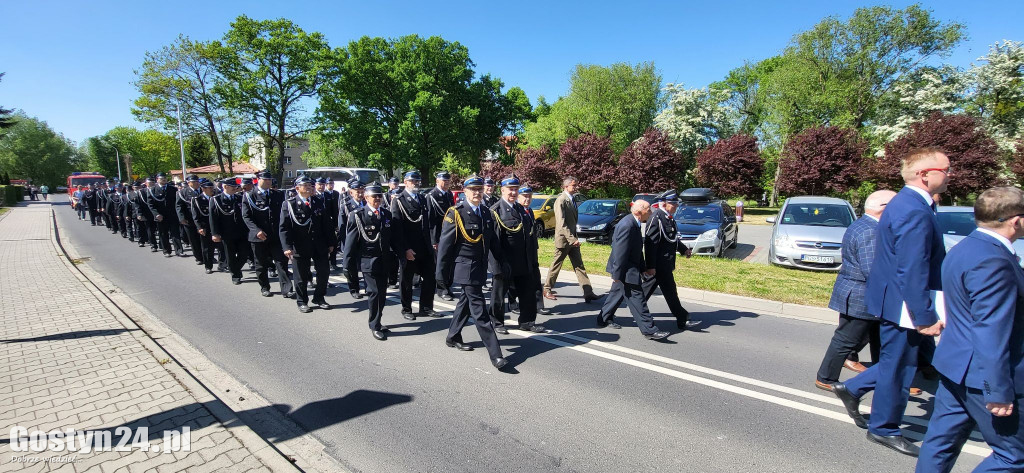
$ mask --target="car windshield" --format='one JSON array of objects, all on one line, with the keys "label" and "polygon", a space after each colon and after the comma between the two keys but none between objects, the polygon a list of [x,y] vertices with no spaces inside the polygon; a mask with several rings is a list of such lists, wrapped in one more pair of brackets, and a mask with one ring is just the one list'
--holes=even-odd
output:
[{"label": "car windshield", "polygon": [[838,204],[795,203],[787,205],[782,216],[780,223],[786,225],[822,226],[831,227],[847,227],[853,223],[853,216],[847,206]]},{"label": "car windshield", "polygon": [[88,187],[89,184],[99,184],[105,181],[105,177],[71,177],[71,186],[83,186]]},{"label": "car windshield", "polygon": [[976,226],[973,211],[963,211],[961,212],[938,212],[936,215],[940,232],[945,235],[951,235],[966,236],[975,230]]},{"label": "car windshield", "polygon": [[701,223],[707,221],[721,221],[721,209],[716,206],[681,206],[674,215],[674,219],[683,222],[696,222]]},{"label": "car windshield", "polygon": [[541,198],[535,198],[533,199],[532,199],[530,204],[530,208],[534,210],[538,210],[542,208],[547,199]]},{"label": "car windshield", "polygon": [[362,184],[366,184],[374,182],[380,182],[379,172],[375,170],[359,170],[354,172]]},{"label": "car windshield", "polygon": [[612,200],[589,200],[582,203],[578,208],[578,214],[601,216],[615,216],[618,201]]}]

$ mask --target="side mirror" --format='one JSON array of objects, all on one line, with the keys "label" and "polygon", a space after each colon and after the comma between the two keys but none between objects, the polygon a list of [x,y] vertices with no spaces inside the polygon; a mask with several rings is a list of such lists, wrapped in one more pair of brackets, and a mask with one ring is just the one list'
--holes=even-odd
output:
[{"label": "side mirror", "polygon": [[542,210],[544,211],[548,211],[551,210],[552,207],[550,206],[544,206]]},{"label": "side mirror", "polygon": [[772,216],[773,217],[767,217],[766,219],[766,223],[772,224],[776,223],[776,217]]},{"label": "side mirror", "polygon": [[735,223],[737,222],[737,218],[734,216],[731,216],[727,217],[727,222],[731,223]]}]

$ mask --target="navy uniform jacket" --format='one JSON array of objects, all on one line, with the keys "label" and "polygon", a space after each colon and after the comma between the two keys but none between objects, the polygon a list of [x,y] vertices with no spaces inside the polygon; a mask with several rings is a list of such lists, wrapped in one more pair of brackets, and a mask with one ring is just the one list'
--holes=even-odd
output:
[{"label": "navy uniform jacket", "polygon": [[494,195],[484,195],[482,199],[483,206],[490,208],[494,206],[501,199]]},{"label": "navy uniform jacket", "polygon": [[191,212],[193,217],[193,221],[196,223],[197,229],[204,229],[207,237],[212,236],[209,214],[210,199],[214,197],[207,197],[204,192],[199,192],[196,196],[192,198],[190,205]]},{"label": "navy uniform jacket", "polygon": [[524,227],[529,227],[527,249],[527,262],[533,273],[539,274],[539,261],[538,257],[539,243],[535,228],[536,222],[536,218],[533,209],[524,207],[520,205],[519,208],[523,211],[524,217]]},{"label": "navy uniform jacket", "polygon": [[865,214],[847,228],[842,241],[842,266],[835,282],[830,301],[828,307],[840,313],[851,317],[865,319],[875,319],[868,311],[865,301],[868,276],[874,263],[876,250],[878,221]]},{"label": "navy uniform jacket", "polygon": [[330,222],[338,227],[335,229],[341,234],[345,234],[350,213],[361,208],[364,204],[364,202],[357,202],[350,195],[346,195],[340,205],[340,209],[337,213],[337,218]]},{"label": "navy uniform jacket", "polygon": [[441,191],[439,188],[435,187],[425,194],[423,199],[427,201],[429,220],[431,243],[433,245],[438,245],[440,240],[444,218],[448,211],[453,205],[453,193],[450,191]]},{"label": "navy uniform jacket", "polygon": [[[479,209],[480,215],[476,215],[468,202],[462,202],[450,209],[444,216],[438,248],[438,265],[436,269],[436,280],[444,282],[446,287],[450,287],[453,283],[468,285],[482,285],[487,281],[488,258],[495,258],[498,262],[502,261],[499,244],[494,229],[495,223],[489,210],[481,205]],[[457,219],[461,220],[465,232],[464,236],[456,224]],[[475,244],[465,238],[479,239]]]},{"label": "navy uniform jacket", "polygon": [[511,203],[501,200],[492,205],[490,209],[495,221],[495,230],[500,248],[499,252],[503,257],[500,261],[492,257],[489,261],[489,270],[492,274],[510,277],[526,275],[532,273],[533,269],[529,262],[530,247],[533,246],[533,252],[536,256],[536,238],[530,239],[533,234],[533,222],[518,203]]},{"label": "navy uniform jacket", "polygon": [[213,196],[209,205],[209,217],[211,232],[211,236],[217,235],[226,240],[233,240],[244,239],[247,234],[247,227],[242,219],[240,206],[241,202],[241,192],[237,192],[231,195],[224,193]]},{"label": "navy uniform jacket", "polygon": [[106,209],[106,189],[97,189],[95,196],[96,202],[96,209]]},{"label": "navy uniform jacket", "polygon": [[90,189],[85,191],[83,197],[87,209],[91,210],[95,210],[98,208],[97,203],[97,196],[95,190]]},{"label": "navy uniform jacket", "polygon": [[612,236],[611,251],[606,268],[613,280],[617,280],[628,284],[641,285],[641,274],[646,266],[643,254],[643,238],[640,231],[640,227],[635,217],[631,215],[621,219],[616,225]]},{"label": "navy uniform jacket", "polygon": [[335,232],[330,225],[330,219],[327,215],[322,199],[310,198],[307,205],[300,203],[300,198],[297,194],[284,201],[280,211],[280,217],[279,236],[283,251],[292,251],[298,256],[306,257],[323,256],[329,255],[328,248],[336,245]]},{"label": "navy uniform jacket", "polygon": [[144,191],[145,201],[150,210],[150,213],[155,217],[157,214],[162,215],[165,222],[170,222],[176,218],[176,212],[174,208],[176,197],[177,188],[169,185],[162,186],[155,186]]},{"label": "navy uniform jacket", "polygon": [[339,232],[344,231],[344,227],[340,225],[339,218],[339,210],[341,199],[341,195],[337,191],[324,189],[326,190],[318,195],[324,202],[324,205],[330,220],[330,224],[332,228],[338,228]]},{"label": "navy uniform jacket", "polygon": [[[284,191],[268,189],[265,196],[262,190],[257,187],[249,192],[243,194],[241,205],[242,219],[248,229],[248,241],[255,243],[262,242],[277,244],[279,236],[281,209],[284,199]],[[260,240],[257,236],[261,230],[266,234],[267,240]]]},{"label": "navy uniform jacket", "polygon": [[120,216],[125,219],[129,220],[134,219],[134,211],[133,207],[132,202],[134,191],[126,192],[121,195],[121,202],[118,211]]},{"label": "navy uniform jacket", "polygon": [[413,250],[420,258],[424,255],[432,255],[431,238],[430,233],[428,204],[425,196],[418,194],[412,195],[408,192],[404,191],[393,198],[390,209],[395,223],[396,231],[402,234],[407,247]]},{"label": "navy uniform jacket", "polygon": [[115,216],[117,215],[117,208],[120,199],[115,191],[105,190],[104,193],[104,207],[108,215]]},{"label": "navy uniform jacket", "polygon": [[651,216],[648,220],[644,237],[644,252],[646,269],[656,269],[656,273],[671,272],[675,270],[677,246],[677,230],[674,220],[663,209],[653,209]]},{"label": "navy uniform jacket", "polygon": [[144,221],[153,221],[153,216],[148,205],[146,205],[145,199],[145,195],[148,191],[144,189],[141,189],[134,192],[134,196],[132,200],[133,211],[137,218],[140,218]]},{"label": "navy uniform jacket", "polygon": [[953,381],[982,391],[985,402],[1010,403],[1024,394],[1024,278],[1024,274],[1015,257],[998,239],[976,230],[951,249],[942,266],[942,279],[947,318],[945,327],[931,364],[943,375]]},{"label": "navy uniform jacket", "polygon": [[179,222],[184,221],[190,226],[195,226],[195,221],[191,211],[191,204],[192,200],[201,190],[194,190],[186,186],[175,193],[175,212]]},{"label": "navy uniform jacket", "polygon": [[898,325],[903,304],[905,303],[915,326],[931,326],[939,320],[930,297],[929,290],[941,290],[941,266],[945,253],[943,240],[932,208],[921,195],[905,186],[888,204],[879,222],[875,260],[867,281],[867,303],[868,313]]},{"label": "navy uniform jacket", "polygon": [[404,255],[406,249],[400,232],[395,232],[394,220],[390,212],[383,208],[378,209],[378,216],[368,207],[363,207],[350,213],[347,224],[343,257],[343,265],[347,268],[358,269],[364,273],[385,274],[391,270],[391,262],[395,254]]}]

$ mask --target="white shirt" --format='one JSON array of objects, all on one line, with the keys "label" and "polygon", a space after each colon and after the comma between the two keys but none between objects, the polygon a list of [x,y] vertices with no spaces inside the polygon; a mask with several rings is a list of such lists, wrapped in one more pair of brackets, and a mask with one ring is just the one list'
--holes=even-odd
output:
[{"label": "white shirt", "polygon": [[925,200],[926,204],[930,207],[934,204],[934,200],[933,200],[931,195],[925,190],[917,187],[908,185],[906,187],[913,190],[921,196]]},{"label": "white shirt", "polygon": [[865,213],[863,215],[872,219],[879,223],[880,219],[872,215]]},{"label": "white shirt", "polygon": [[563,191],[563,194],[567,196],[568,200],[574,204],[575,205],[574,199],[572,195],[567,191]]},{"label": "white shirt", "polygon": [[373,208],[368,205],[365,206],[368,208],[369,212],[370,211],[374,213],[375,213],[379,212],[379,208],[377,209]]},{"label": "white shirt", "polygon": [[414,193],[410,190],[406,189],[405,192],[411,197],[415,200],[417,200],[417,194]]},{"label": "white shirt", "polygon": [[989,229],[978,227],[977,230],[995,238],[1003,244],[1012,254],[1016,255],[1015,250],[1012,245],[1012,242],[1003,236]]}]

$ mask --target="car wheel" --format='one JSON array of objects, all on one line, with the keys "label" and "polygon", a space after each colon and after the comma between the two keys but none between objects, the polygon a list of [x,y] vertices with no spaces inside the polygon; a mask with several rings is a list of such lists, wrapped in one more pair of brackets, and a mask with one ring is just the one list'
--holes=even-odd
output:
[{"label": "car wheel", "polygon": [[719,258],[723,258],[727,246],[725,241],[723,240],[720,245],[719,251],[717,252],[716,257]]},{"label": "car wheel", "polygon": [[535,233],[538,239],[543,238],[545,234],[546,230],[544,224],[541,220],[536,220],[534,230],[535,228]]}]

